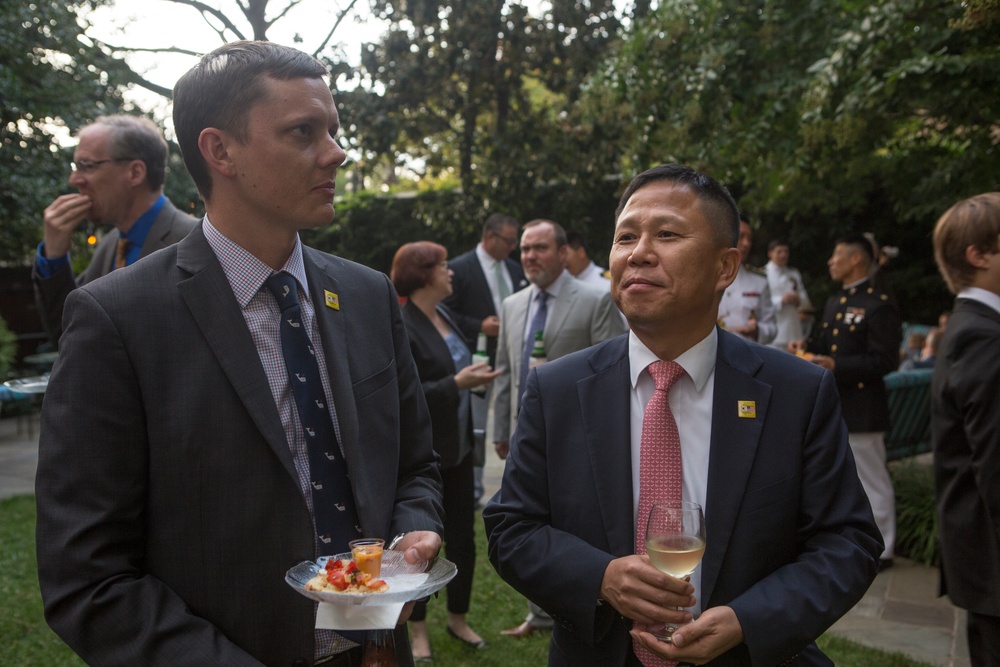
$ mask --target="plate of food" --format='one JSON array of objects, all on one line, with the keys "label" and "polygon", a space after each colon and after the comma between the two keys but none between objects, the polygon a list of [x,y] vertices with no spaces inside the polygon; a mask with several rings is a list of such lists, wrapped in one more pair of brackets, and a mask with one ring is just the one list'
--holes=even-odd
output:
[{"label": "plate of food", "polygon": [[2,384],[13,392],[23,394],[44,394],[48,385],[49,377],[47,374],[41,376],[21,378],[7,381]]},{"label": "plate of food", "polygon": [[437,558],[432,561],[413,565],[406,562],[403,552],[385,549],[382,553],[380,570],[374,571],[364,563],[365,570],[358,566],[351,553],[345,553],[319,558],[316,562],[304,561],[288,570],[285,577],[286,582],[299,593],[312,600],[338,605],[361,606],[378,606],[410,602],[429,596],[444,587],[458,573],[455,564],[443,558]]}]

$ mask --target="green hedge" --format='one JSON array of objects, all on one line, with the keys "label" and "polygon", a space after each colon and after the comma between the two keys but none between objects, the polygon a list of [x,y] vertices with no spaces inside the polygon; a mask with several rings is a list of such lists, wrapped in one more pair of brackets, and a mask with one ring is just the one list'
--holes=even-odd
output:
[{"label": "green hedge", "polygon": [[939,563],[938,534],[936,519],[935,494],[932,465],[919,458],[909,458],[892,465],[890,469],[895,490],[897,522],[896,531],[896,553],[928,566],[934,566]]}]

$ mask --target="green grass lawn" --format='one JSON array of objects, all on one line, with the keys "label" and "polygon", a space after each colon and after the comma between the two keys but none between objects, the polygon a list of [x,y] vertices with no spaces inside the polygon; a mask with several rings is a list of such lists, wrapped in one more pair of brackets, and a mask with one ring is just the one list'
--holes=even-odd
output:
[{"label": "green grass lawn", "polygon": [[[0,619],[0,663],[9,667],[84,665],[44,623],[37,580],[34,541],[35,508],[33,496],[23,496],[0,502],[0,597],[4,611]],[[500,580],[485,557],[485,540],[482,523],[478,522],[478,558],[469,623],[491,644],[487,650],[472,650],[446,635],[445,626],[447,615],[444,594],[429,603],[427,618],[434,658],[433,667],[458,667],[469,665],[492,667],[535,667],[547,664],[548,635],[537,636],[523,640],[513,640],[500,635],[501,630],[520,623],[526,612],[525,600]],[[832,635],[826,635],[820,639],[820,647],[841,667],[912,667],[918,664],[900,655],[891,655],[863,647]]]}]

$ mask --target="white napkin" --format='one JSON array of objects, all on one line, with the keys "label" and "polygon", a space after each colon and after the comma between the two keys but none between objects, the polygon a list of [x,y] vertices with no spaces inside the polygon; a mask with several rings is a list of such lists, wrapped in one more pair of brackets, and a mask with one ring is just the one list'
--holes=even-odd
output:
[{"label": "white napkin", "polygon": [[391,629],[395,627],[404,603],[381,605],[360,606],[356,605],[337,605],[320,602],[316,617],[316,628],[338,630],[360,630]]}]

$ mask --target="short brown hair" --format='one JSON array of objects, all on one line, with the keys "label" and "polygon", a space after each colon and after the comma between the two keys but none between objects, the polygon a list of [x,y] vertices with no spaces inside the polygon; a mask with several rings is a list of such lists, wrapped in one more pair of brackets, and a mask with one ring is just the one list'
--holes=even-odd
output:
[{"label": "short brown hair", "polygon": [[328,74],[327,68],[313,57],[299,50],[264,41],[238,41],[221,46],[203,57],[200,62],[180,78],[174,88],[173,115],[175,131],[184,162],[203,199],[210,199],[212,186],[211,176],[198,144],[201,131],[210,127],[225,131],[242,143],[248,139],[248,118],[250,110],[268,95],[265,78],[283,81],[302,78],[321,79]]},{"label": "short brown hair", "polygon": [[555,243],[558,248],[567,245],[567,234],[564,228],[559,223],[546,219],[534,219],[524,225],[522,231],[544,224],[548,224],[552,226],[553,230]]},{"label": "short brown hair", "polygon": [[504,228],[510,226],[517,230],[519,229],[520,225],[519,221],[511,216],[501,213],[493,213],[488,217],[483,226],[481,236],[481,240],[485,240],[490,233],[500,235]]},{"label": "short brown hair", "polygon": [[425,241],[406,243],[398,249],[393,260],[390,274],[390,278],[399,296],[410,296],[414,291],[423,287],[428,283],[436,266],[447,258],[447,251],[445,247],[436,243]]},{"label": "short brown hair", "polygon": [[1000,247],[1000,191],[982,194],[960,201],[947,210],[938,220],[933,231],[933,246],[936,263],[950,291],[957,294],[972,283],[977,270],[966,259],[966,249],[971,246],[984,253],[997,253]]}]

